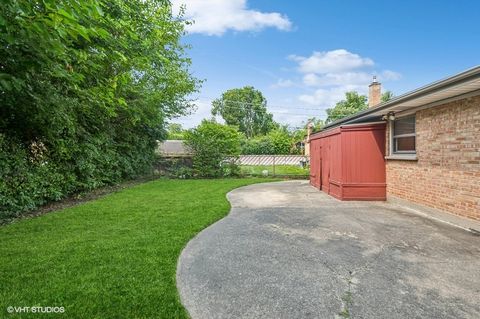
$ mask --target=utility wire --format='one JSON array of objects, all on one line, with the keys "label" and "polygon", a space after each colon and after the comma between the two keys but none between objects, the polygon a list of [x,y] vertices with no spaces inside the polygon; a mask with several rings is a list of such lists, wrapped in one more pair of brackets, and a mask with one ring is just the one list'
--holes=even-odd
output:
[{"label": "utility wire", "polygon": [[[231,100],[225,100],[222,102],[233,103],[234,103],[246,105],[257,105],[256,103],[246,102]],[[319,108],[314,108],[298,107],[294,106],[296,107],[292,107],[295,109],[310,110],[315,111],[320,110],[324,110]],[[285,106],[275,105],[269,104],[271,105],[265,105],[267,106],[277,108],[292,108],[291,106],[289,107]]]},{"label": "utility wire", "polygon": [[[319,117],[319,115],[318,113],[314,114],[308,113],[310,114],[304,113],[300,113],[296,112],[293,110],[278,110],[272,109],[274,110],[268,110],[267,108],[267,113],[280,114],[291,115],[302,116],[315,117],[315,118]],[[241,106],[237,106],[239,107],[233,107],[237,109],[242,109]]]},{"label": "utility wire", "polygon": [[[317,117],[319,115],[317,114],[311,114],[301,113],[293,112],[295,111],[290,109],[282,110],[268,110],[267,108],[267,112],[271,113],[282,114],[289,114],[305,116]],[[238,104],[248,105],[251,105],[255,103],[253,103],[238,101],[231,101],[229,102],[234,102]],[[298,108],[307,111],[311,110],[312,111],[320,110],[322,109],[320,109]],[[229,106],[229,108],[243,109],[240,105],[238,106]],[[225,105],[225,102],[222,103]]]},{"label": "utility wire", "polygon": [[[234,103],[246,105],[258,105],[257,103],[247,102],[235,100],[222,100],[222,102]],[[308,108],[300,106],[296,106],[293,108],[297,109],[310,110],[324,111],[324,109],[320,108]],[[292,108],[292,106],[278,105],[272,104],[268,104],[265,106],[280,108]],[[200,98],[204,98],[208,99],[212,101],[214,100],[216,100],[211,98],[203,96],[198,97]]]},{"label": "utility wire", "polygon": [[[299,113],[295,112],[290,107],[275,105],[267,105],[269,106],[273,106],[274,110],[269,110],[267,108],[267,113],[281,114],[288,115],[302,116],[306,116],[310,118],[314,118],[319,116],[319,114],[313,114]],[[234,106],[230,105],[229,108],[233,108],[242,109],[242,106],[249,105],[259,105],[256,103],[248,102],[233,100],[220,100],[225,106],[225,102],[230,103],[235,103],[239,106]],[[316,108],[295,107],[295,109],[299,109],[309,111],[325,111],[324,109]],[[306,129],[302,126],[298,127],[292,127],[291,128],[289,124],[288,127],[295,130],[298,129]],[[275,108],[280,108],[284,110],[275,110]],[[202,98],[207,98],[206,96]]]},{"label": "utility wire", "polygon": [[[267,106],[271,106],[278,109],[279,108],[284,110],[267,110],[268,113],[281,114],[289,115],[304,116],[313,117],[317,117],[320,115],[318,114],[312,114],[300,113],[296,112],[289,107],[276,105],[265,105]],[[256,103],[248,102],[233,100],[221,100],[225,106],[225,102],[230,103],[235,103],[239,105],[235,107],[230,105],[229,108],[233,108],[242,109],[242,104],[243,106],[248,105],[259,105]],[[315,108],[295,107],[295,109],[300,109],[306,111],[324,111],[324,109]],[[202,96],[200,97],[207,98],[209,97]]]}]

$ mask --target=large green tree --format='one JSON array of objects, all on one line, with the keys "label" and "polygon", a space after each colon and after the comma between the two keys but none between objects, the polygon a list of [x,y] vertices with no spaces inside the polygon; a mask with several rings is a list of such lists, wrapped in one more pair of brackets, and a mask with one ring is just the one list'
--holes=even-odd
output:
[{"label": "large green tree", "polygon": [[242,88],[231,89],[223,93],[221,98],[217,99],[212,102],[213,107],[212,112],[213,115],[220,115],[228,125],[233,125],[238,127],[240,132],[242,132],[249,138],[258,135],[266,134],[277,126],[273,119],[272,114],[267,112],[267,101],[261,92],[250,86],[246,86]]},{"label": "large green tree", "polygon": [[181,18],[172,15],[171,4],[166,0],[46,0],[40,1],[18,0],[0,1],[0,150],[0,211],[7,211],[29,209],[48,200],[56,199],[74,191],[89,189],[141,174],[149,168],[154,158],[155,140],[165,138],[165,120],[187,113],[191,105],[186,96],[196,90],[199,82],[190,75],[188,68],[190,61],[180,40],[184,32],[184,23]]},{"label": "large green tree", "polygon": [[353,92],[345,92],[345,99],[340,101],[332,108],[326,110],[327,116],[326,123],[331,123],[337,120],[359,112],[368,108],[367,101],[367,97],[363,95],[359,95],[357,92],[351,91]]}]

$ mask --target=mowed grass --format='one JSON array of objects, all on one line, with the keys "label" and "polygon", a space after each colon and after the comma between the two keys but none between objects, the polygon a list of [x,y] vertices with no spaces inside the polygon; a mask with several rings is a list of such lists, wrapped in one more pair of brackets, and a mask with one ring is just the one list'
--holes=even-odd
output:
[{"label": "mowed grass", "polygon": [[225,195],[233,188],[273,179],[246,179],[200,180],[159,180],[139,185],[88,203],[0,227],[0,318],[39,318],[39,313],[7,314],[7,306],[36,306],[65,307],[65,313],[44,315],[44,317],[54,318],[188,318],[187,314],[180,302],[176,286],[175,277],[177,260],[182,249],[195,234],[227,214],[230,207]]},{"label": "mowed grass", "polygon": [[[309,176],[309,168],[303,168],[297,165],[275,165],[275,175],[282,176],[282,175],[303,176]],[[261,165],[257,166],[251,165],[241,165],[240,168],[242,174],[245,175],[258,176],[262,176],[262,172],[267,169],[269,177],[273,175],[273,165]]]}]

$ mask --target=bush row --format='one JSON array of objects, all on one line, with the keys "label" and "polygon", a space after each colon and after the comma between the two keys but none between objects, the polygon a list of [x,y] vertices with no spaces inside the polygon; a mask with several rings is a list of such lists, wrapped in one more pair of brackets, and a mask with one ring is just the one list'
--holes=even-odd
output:
[{"label": "bush row", "polygon": [[190,61],[181,42],[186,21],[180,16],[173,16],[171,3],[167,0],[46,0],[40,1],[6,0],[0,2],[0,218],[10,218],[50,201],[59,199],[73,193],[88,190],[137,176],[149,170],[154,160],[156,141],[166,137],[165,124],[169,119],[188,113],[192,104],[186,97],[198,89],[199,81],[192,77],[189,69]]}]

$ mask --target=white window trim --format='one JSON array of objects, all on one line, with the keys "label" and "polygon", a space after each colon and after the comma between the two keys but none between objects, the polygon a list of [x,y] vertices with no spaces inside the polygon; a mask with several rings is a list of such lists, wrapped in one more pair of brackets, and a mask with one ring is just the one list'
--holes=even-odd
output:
[{"label": "white window trim", "polygon": [[[393,137],[394,131],[394,120],[389,120],[389,142],[388,140],[389,148],[389,152],[385,159],[390,160],[406,160],[417,161],[417,149],[416,151],[417,144],[415,139],[415,152],[409,151],[400,151],[394,152],[394,135]],[[395,137],[402,137],[415,136],[416,139],[416,122],[415,125],[415,133],[403,134]],[[401,118],[410,116],[415,115],[415,113],[399,117]]]}]

